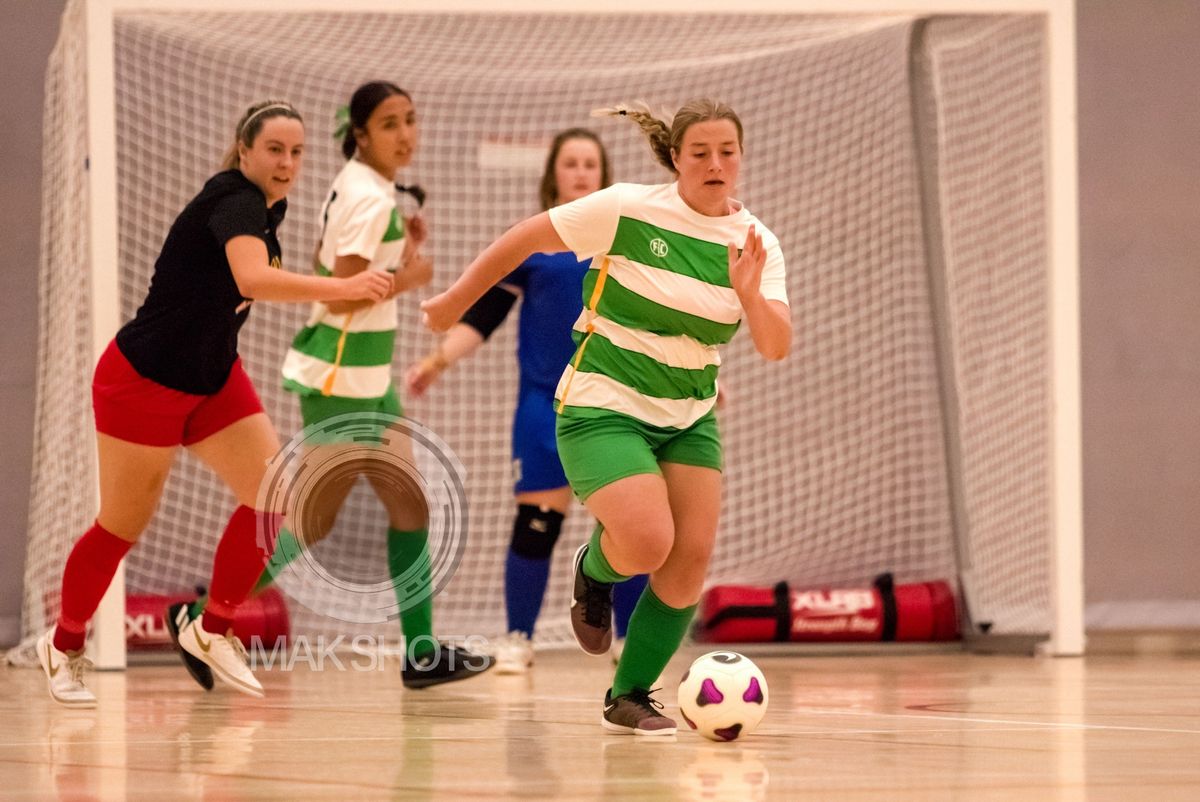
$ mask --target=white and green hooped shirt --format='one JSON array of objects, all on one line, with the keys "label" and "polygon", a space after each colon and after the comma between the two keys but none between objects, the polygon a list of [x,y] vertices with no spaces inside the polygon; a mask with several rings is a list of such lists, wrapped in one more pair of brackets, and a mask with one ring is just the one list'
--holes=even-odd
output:
[{"label": "white and green hooped shirt", "polygon": [[653,185],[617,184],[548,211],[558,235],[579,259],[594,258],[583,284],[584,308],[574,327],[577,349],[556,390],[557,410],[565,416],[583,416],[619,412],[658,427],[688,428],[715,406],[720,359],[717,347],[733,338],[744,312],[729,279],[727,243],[743,246],[751,223],[762,237],[767,254],[760,287],[764,298],[787,303],[784,261],[777,238],[738,202],[736,213],[712,218],[692,210],[679,196],[677,184]]},{"label": "white and green hooped shirt", "polygon": [[[333,314],[324,303],[315,302],[306,326],[296,336],[283,364],[284,388],[302,394],[372,399],[384,396],[391,382],[391,367],[397,320],[395,299],[389,299],[349,313]],[[364,163],[351,158],[337,176],[325,200],[323,230],[315,272],[329,277],[338,256],[357,255],[369,261],[368,269],[394,272],[401,264],[405,237],[403,219],[398,215],[393,184]]]}]

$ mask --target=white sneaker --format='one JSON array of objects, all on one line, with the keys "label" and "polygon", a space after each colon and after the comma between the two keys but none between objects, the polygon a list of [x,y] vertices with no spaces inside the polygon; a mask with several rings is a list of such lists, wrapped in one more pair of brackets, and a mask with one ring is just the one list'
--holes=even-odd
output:
[{"label": "white sneaker", "polygon": [[85,670],[92,667],[92,661],[83,655],[83,650],[73,653],[60,651],[53,646],[54,628],[38,639],[36,646],[39,662],[48,679],[50,694],[55,701],[65,706],[76,708],[94,708],[96,704],[96,696],[83,684],[83,674]]},{"label": "white sneaker", "polygon": [[495,671],[499,674],[524,674],[529,670],[533,663],[534,654],[531,642],[528,636],[518,630],[509,633],[500,640],[496,652]]},{"label": "white sneaker", "polygon": [[619,662],[624,649],[625,639],[620,637],[614,637],[610,646],[609,654],[610,654],[612,663],[615,667]]},{"label": "white sneaker", "polygon": [[262,687],[248,667],[248,656],[240,640],[229,631],[223,636],[215,635],[204,630],[202,626],[203,613],[180,630],[178,642],[181,648],[210,667],[214,675],[240,692],[260,698],[264,695]]}]

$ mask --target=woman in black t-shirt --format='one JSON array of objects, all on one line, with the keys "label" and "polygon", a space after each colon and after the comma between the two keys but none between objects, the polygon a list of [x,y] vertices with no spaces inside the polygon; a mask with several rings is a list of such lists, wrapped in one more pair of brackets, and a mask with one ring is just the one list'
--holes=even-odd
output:
[{"label": "woman in black t-shirt", "polygon": [[[117,335],[97,364],[93,385],[101,501],[96,523],[75,544],[63,570],[61,611],[56,626],[37,641],[38,654],[55,700],[72,707],[94,707],[96,697],[83,685],[85,630],[124,555],[137,540],[154,512],[178,446],[185,446],[224,479],[239,501],[216,550],[208,609],[179,633],[179,645],[210,666],[216,675],[244,693],[261,696],[263,690],[246,665],[244,651],[230,630],[233,611],[248,596],[270,553],[278,516],[253,508],[266,463],[279,450],[278,438],[237,355],[237,336],[253,301],[380,300],[391,288],[390,278],[372,270],[346,278],[304,276],[280,270],[281,255],[276,229],[286,211],[286,196],[297,179],[305,143],[302,118],[289,103],[269,101],[253,105],[242,118],[221,172],[212,177],[174,221],[159,256],[145,303]],[[258,529],[268,534],[260,545]]]}]

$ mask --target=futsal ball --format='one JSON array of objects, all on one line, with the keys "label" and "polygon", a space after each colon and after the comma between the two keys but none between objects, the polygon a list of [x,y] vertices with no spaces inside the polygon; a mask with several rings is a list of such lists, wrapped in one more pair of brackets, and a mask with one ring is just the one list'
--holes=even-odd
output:
[{"label": "futsal ball", "polygon": [[682,678],[678,691],[678,705],[685,721],[691,729],[714,741],[732,741],[752,733],[764,716],[768,702],[768,690],[766,681],[760,669],[744,655],[727,651],[716,651],[704,655],[693,662]]}]

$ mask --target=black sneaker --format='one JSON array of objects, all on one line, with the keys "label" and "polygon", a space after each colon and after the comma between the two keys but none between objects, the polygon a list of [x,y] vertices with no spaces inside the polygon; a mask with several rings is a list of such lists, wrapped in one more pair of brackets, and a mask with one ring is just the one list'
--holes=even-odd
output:
[{"label": "black sneaker", "polygon": [[588,654],[603,655],[609,651],[612,640],[612,584],[593,580],[583,572],[582,565],[589,544],[585,543],[577,551],[574,558],[574,576],[573,595],[570,606],[571,622],[574,636],[581,648]]},{"label": "black sneaker", "polygon": [[180,647],[179,640],[179,632],[191,622],[190,604],[181,602],[169,606],[164,616],[164,621],[173,643],[191,677],[206,690],[212,690],[214,686],[214,680],[211,668],[206,664]]},{"label": "black sneaker", "polygon": [[664,705],[650,695],[660,689],[648,691],[636,687],[628,693],[613,698],[611,687],[606,693],[602,725],[608,731],[644,736],[660,736],[675,735],[677,731],[676,721],[658,712]]},{"label": "black sneaker", "polygon": [[493,659],[489,656],[475,653],[443,644],[439,644],[438,650],[426,656],[412,660],[406,654],[403,659],[401,674],[404,687],[412,689],[418,689],[440,684],[471,678],[487,671],[493,666]]}]

